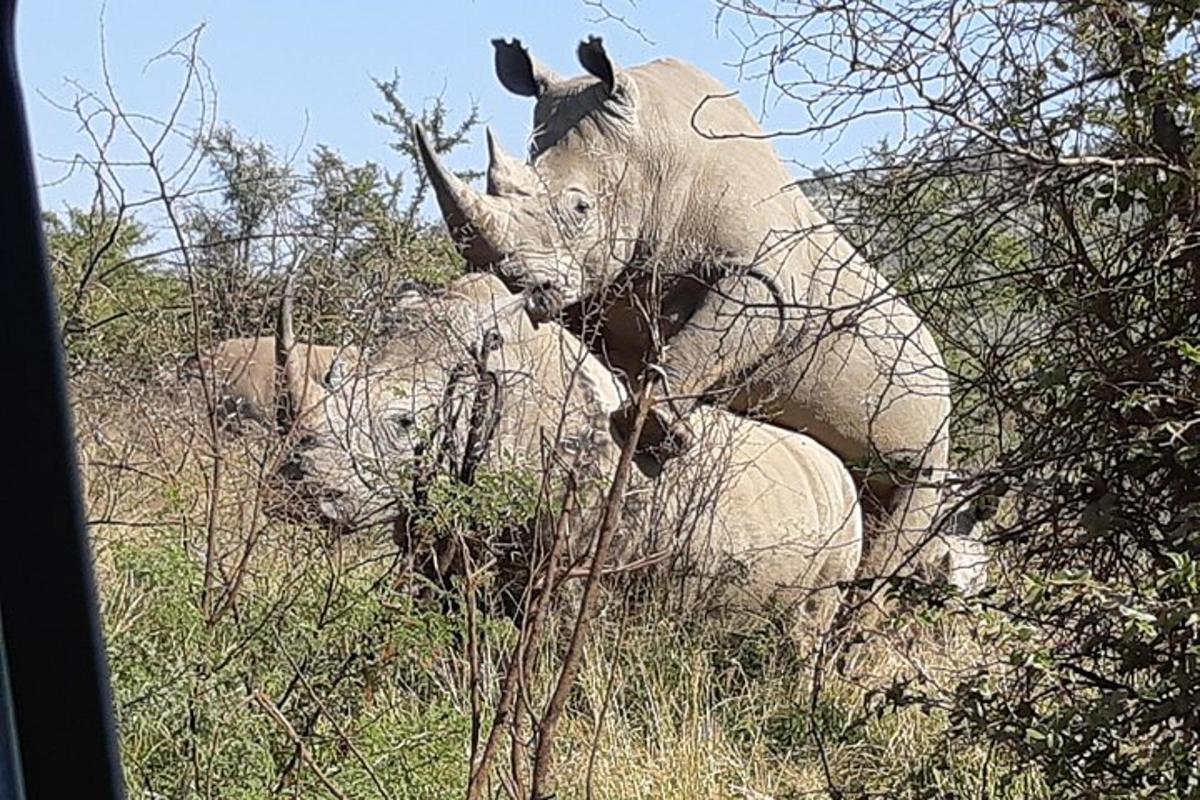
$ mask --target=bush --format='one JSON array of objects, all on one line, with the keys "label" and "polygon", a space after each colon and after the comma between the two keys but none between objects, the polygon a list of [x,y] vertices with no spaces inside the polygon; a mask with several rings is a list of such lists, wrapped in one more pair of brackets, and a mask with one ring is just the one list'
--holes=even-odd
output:
[{"label": "bush", "polygon": [[378,574],[319,575],[316,570],[301,572],[291,586],[273,586],[267,580],[248,588],[236,612],[212,623],[195,603],[202,579],[201,570],[175,542],[119,543],[108,551],[104,613],[123,756],[129,786],[145,796],[203,796],[216,787],[223,797],[258,797],[285,792],[309,797],[324,791],[314,769],[297,761],[296,743],[272,713],[278,714],[304,740],[308,759],[352,797],[376,793],[376,781],[405,797],[457,797],[463,780],[461,744],[469,726],[468,717],[448,699],[453,694],[430,665],[452,648],[456,622],[439,614],[390,605],[387,594],[375,584]]},{"label": "bush", "polygon": [[69,208],[63,217],[53,213],[44,213],[43,224],[69,368],[77,370],[89,365],[102,365],[148,378],[154,369],[185,346],[189,308],[186,287],[179,277],[163,270],[154,257],[146,253],[151,238],[136,219],[118,214]]},{"label": "bush", "polygon": [[[1200,425],[1200,365],[1194,345],[1200,318],[1200,279],[1196,76],[1200,73],[1200,4],[1103,2],[1099,3],[967,4],[933,3],[792,3],[785,15],[742,4],[750,19],[788,39],[787,49],[748,49],[747,60],[764,59],[774,85],[807,103],[822,130],[844,130],[863,114],[895,113],[905,123],[901,140],[874,148],[832,184],[862,249],[885,268],[932,322],[956,375],[958,458],[981,472],[974,492],[1013,491],[996,518],[991,540],[1002,552],[1007,580],[975,612],[989,611],[985,645],[998,661],[957,680],[951,692],[925,691],[924,702],[947,704],[957,746],[982,742],[1015,764],[1033,765],[1059,797],[1195,797],[1200,791],[1199,589],[1194,566],[1200,554]],[[810,71],[809,57],[828,60],[828,71]]]}]

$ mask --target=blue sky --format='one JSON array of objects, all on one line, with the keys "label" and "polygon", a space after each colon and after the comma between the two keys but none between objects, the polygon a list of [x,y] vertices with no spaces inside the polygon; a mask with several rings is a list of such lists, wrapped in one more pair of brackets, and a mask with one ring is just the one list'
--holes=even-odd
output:
[{"label": "blue sky", "polygon": [[[198,24],[205,23],[200,48],[218,88],[218,119],[285,152],[325,143],[352,161],[374,160],[393,170],[401,164],[386,145],[387,135],[370,117],[382,105],[370,77],[401,76],[403,97],[412,105],[442,93],[456,116],[467,109],[473,97],[508,149],[520,153],[529,134],[531,101],[508,94],[494,78],[490,40],[499,36],[519,36],[538,58],[562,74],[578,74],[574,45],[589,33],[602,34],[611,57],[628,66],[667,54],[695,63],[741,91],[751,108],[761,108],[761,84],[739,84],[732,65],[742,53],[736,34],[745,32],[744,23],[729,14],[718,27],[712,0],[611,0],[608,7],[638,26],[652,44],[578,0],[480,0],[320,2],[316,0],[110,0],[105,8],[99,0],[23,1],[18,8],[18,55],[45,208],[87,203],[90,183],[81,178],[54,185],[64,168],[48,159],[69,157],[87,146],[73,120],[46,100],[69,101],[75,92],[68,78],[92,89],[101,87],[100,21],[103,8],[109,66],[117,89],[131,109],[161,115],[169,109],[180,73],[172,65],[147,61]],[[863,131],[827,151],[821,141],[788,140],[779,144],[782,153],[809,167],[852,154],[865,140]],[[795,104],[773,108],[762,121],[767,128],[793,127],[808,120]],[[458,165],[481,165],[485,158],[481,134],[455,160]]]}]

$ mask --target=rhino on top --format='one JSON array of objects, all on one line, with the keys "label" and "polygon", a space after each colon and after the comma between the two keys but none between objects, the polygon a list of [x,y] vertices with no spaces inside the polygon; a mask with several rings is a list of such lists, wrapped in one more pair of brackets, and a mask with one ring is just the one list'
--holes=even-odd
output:
[{"label": "rhino on top", "polygon": [[[295,427],[278,476],[314,513],[339,526],[404,519],[406,507],[416,500],[410,471],[427,451],[430,431],[446,434],[443,412],[457,374],[466,397],[475,395],[479,374],[469,369],[483,348],[503,394],[495,431],[482,457],[492,471],[542,467],[548,459],[575,464],[583,491],[576,533],[590,536],[621,446],[608,418],[625,400],[624,386],[573,336],[558,324],[531,325],[522,304],[492,275],[470,274],[452,283],[445,291],[411,299],[395,312],[401,324],[332,391],[302,371],[289,354],[296,346],[285,302],[281,307],[278,355]],[[853,578],[862,552],[862,516],[855,485],[839,457],[809,437],[708,406],[696,410],[697,445],[661,469],[637,473],[628,493],[622,525],[622,558],[636,560],[665,552],[686,564],[693,596],[753,617],[784,605],[796,626],[826,625],[840,596],[837,583]],[[964,556],[969,546],[925,548],[909,569],[970,592],[983,580],[983,561]]]},{"label": "rhino on top", "polygon": [[609,58],[599,38],[592,37],[577,48],[586,76],[564,78],[551,72],[516,41],[494,40],[497,77],[508,90],[535,100],[529,163],[506,156],[490,133],[486,193],[476,192],[444,168],[419,129],[422,156],[445,220],[472,266],[498,274],[511,289],[525,293],[531,315],[540,320],[564,311],[564,319],[618,370],[635,382],[654,363],[675,403],[660,403],[644,443],[687,437],[686,417],[699,401],[720,404],[811,435],[852,465],[873,464],[870,474],[859,468],[883,510],[875,557],[881,570],[896,567],[928,530],[948,460],[949,387],[941,353],[923,322],[803,195],[744,105],[708,73],[670,58],[626,69]]}]

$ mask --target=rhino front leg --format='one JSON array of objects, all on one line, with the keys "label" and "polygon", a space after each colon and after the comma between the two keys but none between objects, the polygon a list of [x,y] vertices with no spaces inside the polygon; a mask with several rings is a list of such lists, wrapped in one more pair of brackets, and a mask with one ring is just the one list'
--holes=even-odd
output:
[{"label": "rhino front leg", "polygon": [[712,399],[717,402],[728,401],[753,369],[762,363],[776,346],[783,332],[785,310],[782,298],[771,280],[755,272],[723,277],[708,289],[696,309],[665,343],[660,365],[665,374],[669,390],[689,409],[702,399]]},{"label": "rhino front leg", "polygon": [[[662,305],[664,318],[659,326],[667,335],[657,361],[649,366],[649,372],[658,374],[654,389],[662,399],[654,406],[655,412],[645,425],[639,447],[667,459],[690,447],[692,436],[686,422],[686,415],[703,399],[719,404],[728,402],[749,373],[772,352],[782,333],[784,311],[779,293],[770,280],[757,274],[744,273],[723,277],[703,288],[699,303],[676,302],[676,298],[666,297]],[[619,410],[616,422],[619,429],[623,418]],[[671,319],[674,314],[681,317],[677,322]]]}]

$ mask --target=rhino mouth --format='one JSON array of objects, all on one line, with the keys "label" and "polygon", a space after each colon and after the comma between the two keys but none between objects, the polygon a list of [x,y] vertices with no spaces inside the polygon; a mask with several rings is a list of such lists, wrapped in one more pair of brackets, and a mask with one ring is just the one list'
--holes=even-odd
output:
[{"label": "rhino mouth", "polygon": [[277,517],[300,523],[320,524],[341,532],[351,532],[387,521],[391,504],[384,503],[381,497],[377,503],[355,492],[336,487],[316,473],[309,470],[300,457],[293,456],[284,460],[273,474],[271,500],[268,512]]},{"label": "rhino mouth", "polygon": [[270,516],[298,523],[323,522],[340,525],[348,524],[350,517],[342,492],[322,488],[318,484],[301,479],[290,470],[284,468],[274,474],[269,498],[265,510]]},{"label": "rhino mouth", "polygon": [[561,289],[547,282],[524,290],[525,309],[532,321],[540,323],[549,321],[558,317],[566,305],[566,298]]}]

